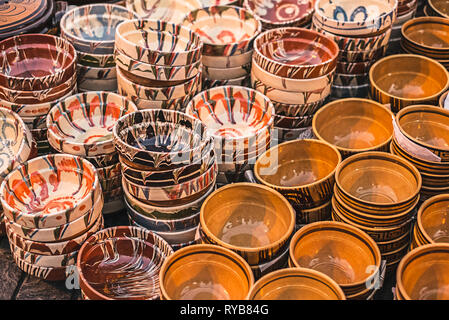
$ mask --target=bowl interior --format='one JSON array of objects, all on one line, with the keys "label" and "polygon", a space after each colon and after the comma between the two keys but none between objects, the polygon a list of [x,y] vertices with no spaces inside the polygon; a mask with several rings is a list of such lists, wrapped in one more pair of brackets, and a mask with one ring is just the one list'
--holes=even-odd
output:
[{"label": "bowl interior", "polygon": [[443,49],[449,49],[449,22],[443,23],[436,21],[435,22],[429,21],[424,21],[421,23],[417,22],[409,25],[403,32],[407,38],[414,42],[418,44],[423,45],[434,48]]},{"label": "bowl interior", "polygon": [[445,17],[449,17],[449,2],[446,0],[429,0],[429,3],[437,10],[441,13],[445,15],[447,16]]},{"label": "bowl interior", "polygon": [[426,207],[421,216],[421,224],[424,230],[427,234],[433,241],[438,243],[440,242],[445,243],[449,243],[449,198],[444,200],[433,203],[427,207]]},{"label": "bowl interior", "polygon": [[10,111],[4,109],[0,111],[1,130],[0,135],[0,174],[9,171],[13,160],[17,157],[21,156],[20,154],[22,146],[23,146],[28,138],[26,134],[26,129],[24,124]]},{"label": "bowl interior", "polygon": [[357,23],[358,22],[372,21],[385,14],[393,11],[395,1],[369,0],[363,2],[362,6],[358,3],[351,0],[340,0],[336,1],[330,0],[321,0],[318,9],[323,15],[332,20]]},{"label": "bowl interior", "polygon": [[277,23],[283,23],[288,22],[306,17],[313,9],[314,1],[281,0],[283,1],[268,2],[257,0],[250,0],[246,2],[249,8],[253,11],[255,15],[267,21]]}]

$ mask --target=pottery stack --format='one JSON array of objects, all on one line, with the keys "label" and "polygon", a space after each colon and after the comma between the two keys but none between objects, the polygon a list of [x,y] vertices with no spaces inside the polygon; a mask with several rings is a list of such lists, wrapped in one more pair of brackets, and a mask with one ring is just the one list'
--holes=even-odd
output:
[{"label": "pottery stack", "polygon": [[336,68],[339,48],[333,40],[317,32],[301,28],[289,27],[269,30],[259,35],[255,40],[253,62],[251,73],[251,82],[253,87],[267,96],[272,102],[275,109],[274,124],[277,134],[276,140],[280,142],[299,138],[310,130],[314,113],[325,104],[330,94]]},{"label": "pottery stack", "polygon": [[419,192],[421,188],[422,180],[418,170],[409,162],[397,156],[382,152],[367,152],[351,156],[342,162],[337,169],[335,176],[336,183],[332,200],[332,216],[333,220],[349,224],[367,233],[377,244],[383,259],[386,263],[386,272],[392,272],[409,248],[413,220],[420,196]]},{"label": "pottery stack", "polygon": [[199,36],[185,27],[175,24],[162,21],[148,20],[132,20],[121,23],[117,28],[116,37],[115,59],[117,66],[118,93],[132,100],[139,109],[167,109],[180,110],[184,108],[187,103],[201,88],[201,53],[203,45]]},{"label": "pottery stack", "polygon": [[83,242],[91,235],[103,228],[103,219],[101,213],[103,206],[103,198],[97,174],[94,166],[86,160],[76,156],[56,154],[38,157],[21,165],[11,172],[3,182],[0,188],[0,200],[4,211],[6,230],[14,260],[20,269],[33,276],[52,281],[64,280],[75,271],[76,257]]},{"label": "pottery stack", "polygon": [[231,6],[213,6],[193,11],[186,16],[183,25],[199,35],[203,43],[202,57],[203,73],[203,90],[218,86],[226,85],[249,86],[249,75],[251,68],[251,60],[253,53],[253,44],[254,40],[261,30],[261,23],[248,11],[242,8]]},{"label": "pottery stack", "polygon": [[136,14],[121,6],[110,4],[92,4],[73,8],[73,9],[65,13],[61,20],[61,36],[71,42],[77,51],[78,57],[77,67],[78,79],[78,89],[80,92],[93,91],[110,91],[115,92],[117,89],[117,78],[114,55],[115,32],[117,25],[126,20],[138,18]]},{"label": "pottery stack", "polygon": [[397,18],[393,25],[388,46],[387,55],[395,54],[401,52],[401,40],[402,36],[401,31],[403,25],[414,18],[416,14],[418,6],[418,0],[398,0],[397,14]]},{"label": "pottery stack", "polygon": [[47,137],[47,130],[45,120],[50,108],[60,99],[76,92],[77,88],[76,83],[77,78],[76,67],[77,54],[73,46],[67,41],[61,38],[49,35],[33,34],[28,34],[9,38],[0,42],[0,50],[2,54],[0,58],[0,106],[10,109],[17,113],[29,128],[35,141],[36,141],[39,155],[50,153]]},{"label": "pottery stack", "polygon": [[423,10],[425,15],[428,16],[433,16],[445,18],[449,18],[449,5],[447,1],[445,0],[427,0],[427,4],[425,5]]},{"label": "pottery stack", "polygon": [[125,195],[125,202],[130,220],[133,225],[143,227],[155,232],[165,239],[176,250],[180,248],[197,242],[196,235],[199,222],[199,211],[204,200],[214,189],[217,173],[217,166],[212,137],[208,136],[205,126],[198,120],[178,111],[158,109],[151,110],[141,110],[125,116],[118,121],[113,130],[115,146],[118,152],[121,163],[122,179],[122,184]]},{"label": "pottery stack", "polygon": [[315,11],[312,21],[312,29],[316,30],[336,41],[340,49],[332,93],[333,98],[359,97],[363,98],[367,96],[369,91],[369,82],[368,73],[372,65],[386,54],[392,30],[393,23],[396,21],[398,0],[366,0],[363,5],[351,0],[317,0],[315,4]]}]

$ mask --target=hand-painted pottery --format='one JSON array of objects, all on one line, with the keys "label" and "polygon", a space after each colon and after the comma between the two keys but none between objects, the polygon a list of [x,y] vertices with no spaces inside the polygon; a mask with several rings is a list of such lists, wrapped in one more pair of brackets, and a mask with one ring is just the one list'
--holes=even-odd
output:
[{"label": "hand-painted pottery", "polygon": [[180,111],[184,110],[187,104],[201,89],[199,87],[195,90],[188,94],[182,97],[174,99],[162,100],[151,100],[143,99],[134,95],[124,91],[121,87],[118,87],[118,93],[123,96],[132,101],[136,105],[139,110],[150,109],[164,109],[169,110]]},{"label": "hand-painted pottery", "polygon": [[115,58],[113,53],[109,54],[101,54],[103,55],[98,54],[86,53],[79,51],[78,52],[78,63],[82,65],[87,66],[101,68],[109,68],[115,66]]},{"label": "hand-painted pottery", "polygon": [[313,138],[312,128],[310,127],[294,129],[290,129],[282,128],[275,127],[274,129],[275,133],[276,131],[277,139],[272,139],[278,143],[281,143],[285,141],[289,141],[293,140],[309,138],[309,139]]},{"label": "hand-painted pottery", "polygon": [[253,49],[242,54],[237,55],[225,56],[214,56],[202,55],[201,61],[204,66],[209,66],[217,68],[233,68],[241,66],[250,63],[253,55]]},{"label": "hand-painted pottery", "polygon": [[261,23],[248,11],[242,8],[231,6],[210,6],[212,7],[203,8],[192,11],[184,18],[183,25],[189,28],[200,36],[204,44],[203,50],[203,54],[211,56],[231,56],[245,53],[246,52],[252,50],[255,37],[261,32]]},{"label": "hand-painted pottery", "polygon": [[184,243],[174,244],[170,244],[170,245],[175,252],[183,248],[191,246],[198,244],[202,244],[201,238],[194,237],[196,238],[192,241]]},{"label": "hand-painted pottery", "polygon": [[203,65],[202,71],[204,76],[210,79],[217,80],[231,80],[237,78],[243,77],[248,75],[251,69],[251,63],[250,63],[234,68],[224,68],[208,67]]},{"label": "hand-painted pottery", "polygon": [[67,41],[61,38],[49,35],[33,34],[27,34],[6,39],[0,42],[0,51],[3,53],[0,56],[0,85],[6,88],[18,90],[45,90],[59,85],[69,80],[76,71],[76,66],[77,54],[73,46]]},{"label": "hand-painted pottery", "polygon": [[373,63],[373,61],[356,62],[342,62],[338,61],[337,63],[336,70],[337,73],[348,74],[364,74],[368,73],[370,68]]},{"label": "hand-painted pottery", "polygon": [[446,271],[449,263],[449,244],[430,244],[410,251],[401,261],[397,269],[396,278],[397,283],[396,288],[402,300],[447,300],[449,296],[447,285],[449,281]]},{"label": "hand-painted pottery", "polygon": [[23,121],[30,130],[43,129],[47,128],[46,127],[46,115],[42,115],[44,116],[30,117],[21,116],[21,117]]},{"label": "hand-painted pottery", "polygon": [[117,79],[98,79],[80,78],[82,79],[78,79],[78,91],[79,93],[83,93],[91,91],[103,91],[116,92],[118,87],[117,84]]},{"label": "hand-painted pottery", "polygon": [[428,3],[428,7],[429,11],[436,13],[437,16],[440,16],[445,18],[449,18],[449,4],[447,0],[429,0]]},{"label": "hand-painted pottery", "polygon": [[335,74],[333,84],[342,87],[361,86],[365,85],[369,83],[369,78],[368,73],[356,75],[348,74],[341,74],[337,73],[339,74]]},{"label": "hand-painted pottery", "polygon": [[190,116],[176,111],[158,109],[154,110],[140,110],[122,117],[114,127],[113,131],[115,147],[123,159],[129,161],[128,165],[137,168],[162,170],[175,169],[195,162],[202,157],[204,151],[209,152],[208,146],[212,145],[212,138],[208,136],[204,125],[198,120]]},{"label": "hand-painted pottery", "polygon": [[346,300],[344,292],[335,281],[323,273],[308,269],[288,268],[269,273],[258,280],[252,287],[247,297],[248,300]]},{"label": "hand-painted pottery", "polygon": [[113,67],[105,68],[101,68],[85,66],[78,64],[77,67],[77,74],[78,80],[83,79],[88,79],[107,80],[112,79],[116,80],[116,70],[115,66]]},{"label": "hand-painted pottery", "polygon": [[120,175],[107,179],[103,179],[105,180],[99,179],[102,191],[104,192],[102,193],[112,192],[110,191],[114,190],[118,188],[121,188],[122,184],[122,179],[121,175]]},{"label": "hand-painted pottery", "polygon": [[376,0],[370,0],[363,3],[363,5],[350,0],[340,0],[336,1],[328,0],[317,0],[315,3],[315,12],[314,16],[322,25],[326,31],[339,35],[368,35],[380,33],[389,28],[395,22],[397,15],[398,0],[388,0],[384,1]]},{"label": "hand-painted pottery", "polygon": [[81,93],[62,100],[51,109],[46,119],[47,132],[49,141],[56,147],[59,152],[91,157],[115,152],[113,141],[112,129],[119,118],[125,115],[136,111],[137,107],[129,100],[117,94],[98,91],[97,92]]},{"label": "hand-painted pottery", "polygon": [[267,187],[252,183],[235,183],[219,188],[206,199],[201,208],[200,223],[207,242],[231,249],[241,255],[250,265],[257,265],[271,260],[281,249],[293,232],[295,221],[295,212],[286,199],[279,193]]},{"label": "hand-painted pottery", "polygon": [[417,216],[417,223],[415,227],[422,239],[423,244],[440,243],[449,243],[449,230],[446,217],[448,213],[449,201],[449,196],[446,194],[442,194],[431,198],[425,201],[419,209]]},{"label": "hand-painted pottery", "polygon": [[[114,151],[114,153],[107,154],[99,156],[93,157],[83,157],[90,162],[97,168],[97,173],[99,169],[110,166],[115,164],[116,166],[119,161],[118,153]],[[110,176],[108,177],[112,177],[114,176]]]},{"label": "hand-painted pottery", "polygon": [[149,300],[158,299],[160,295],[159,271],[166,258],[173,254],[173,250],[166,241],[154,233],[141,228],[123,226],[105,229],[92,236],[84,243],[79,252],[77,262],[77,267],[80,279],[80,286],[86,296],[92,300],[115,300],[130,299]]},{"label": "hand-painted pottery", "polygon": [[334,101],[326,105],[315,113],[312,126],[314,134],[318,139],[325,141],[333,145],[339,150],[343,157],[346,157],[356,153],[368,151],[387,151],[393,135],[392,113],[384,106],[371,100],[355,98],[348,98]]},{"label": "hand-painted pottery", "polygon": [[328,99],[323,100],[308,104],[302,104],[298,105],[290,104],[284,104],[272,101],[274,107],[277,115],[294,117],[298,117],[310,115],[314,114],[317,110],[323,106]]},{"label": "hand-painted pottery", "polygon": [[288,245],[285,250],[275,258],[272,260],[268,262],[259,265],[251,266],[250,266],[254,276],[256,280],[260,279],[261,277],[274,271],[286,268],[288,265],[289,247],[288,249]]},{"label": "hand-painted pottery", "polygon": [[182,1],[170,0],[126,0],[126,7],[131,10],[137,13],[141,18],[145,19],[163,21],[174,23],[181,23],[187,14],[192,11],[203,7],[203,4],[201,0],[186,0]]},{"label": "hand-painted pottery", "polygon": [[137,14],[121,6],[110,4],[93,4],[74,8],[64,14],[60,23],[62,36],[69,40],[79,52],[97,54],[110,54],[114,51],[115,33],[117,25],[126,20],[138,18]]},{"label": "hand-painted pottery", "polygon": [[261,68],[268,72],[284,78],[297,79],[309,79],[319,77],[327,74],[335,69],[339,50],[338,46],[334,41],[315,31],[299,28],[283,28],[266,31],[257,37],[254,44],[254,60]]},{"label": "hand-painted pottery", "polygon": [[179,25],[162,21],[142,20],[131,20],[122,23],[117,27],[116,34],[116,48],[136,60],[142,62],[156,65],[171,66],[183,66],[192,64],[200,60],[203,44],[199,35],[187,28]]},{"label": "hand-painted pottery", "polygon": [[369,72],[371,87],[371,95],[373,99],[383,104],[391,103],[391,110],[395,113],[409,105],[424,103],[437,104],[440,96],[449,86],[449,73],[441,64],[434,60],[422,56],[405,54],[403,55],[395,55],[384,58],[376,62],[371,68]]},{"label": "hand-painted pottery", "polygon": [[195,226],[185,230],[177,231],[161,232],[163,231],[155,231],[158,235],[165,239],[170,245],[175,244],[181,244],[193,241],[195,239],[197,228],[198,230],[198,225]]},{"label": "hand-painted pottery", "polygon": [[276,115],[274,117],[274,126],[279,128],[294,129],[306,127],[308,127],[312,125],[313,115],[309,115],[301,117],[292,117]]},{"label": "hand-painted pottery", "polygon": [[161,298],[165,300],[244,300],[254,282],[254,277],[250,267],[247,262],[235,253],[230,250],[218,246],[208,245],[193,245],[179,250],[165,260],[160,271]]},{"label": "hand-painted pottery", "polygon": [[224,86],[235,86],[250,87],[250,82],[251,80],[250,75],[247,75],[242,77],[233,79],[225,80],[214,80],[206,78],[203,77],[202,82],[202,90],[204,91],[215,87]]}]

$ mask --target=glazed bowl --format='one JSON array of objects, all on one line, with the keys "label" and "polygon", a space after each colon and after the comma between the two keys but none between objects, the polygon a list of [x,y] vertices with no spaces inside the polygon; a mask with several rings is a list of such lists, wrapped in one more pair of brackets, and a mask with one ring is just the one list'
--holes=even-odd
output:
[{"label": "glazed bowl", "polygon": [[125,0],[126,6],[129,10],[136,12],[142,19],[156,20],[177,23],[181,23],[187,14],[192,11],[203,7],[203,1],[199,0],[187,0],[183,1],[169,0],[157,1],[159,0]]},{"label": "glazed bowl", "polygon": [[115,300],[132,299],[147,300],[160,299],[159,271],[165,260],[174,252],[167,242],[154,233],[141,228],[123,226],[105,229],[88,238],[79,251],[77,262],[77,267],[80,279],[80,286],[86,296],[92,300]]},{"label": "glazed bowl", "polygon": [[335,281],[323,273],[308,269],[300,268],[289,268],[272,272],[259,279],[252,287],[247,298],[249,300],[346,300],[344,293]]},{"label": "glazed bowl", "polygon": [[326,142],[315,140],[305,139],[285,142],[274,147],[267,151],[257,159],[254,168],[254,173],[257,181],[279,192],[293,205],[301,209],[308,209],[316,207],[330,201],[332,195],[334,182],[335,182],[334,175],[337,167],[341,161],[341,156],[337,149]]},{"label": "glazed bowl", "polygon": [[276,115],[295,117],[299,117],[303,116],[312,115],[328,101],[327,97],[325,99],[317,101],[313,103],[305,104],[285,104],[277,102],[272,102],[276,112]]},{"label": "glazed bowl", "polygon": [[209,66],[219,68],[233,68],[241,66],[250,63],[253,55],[254,50],[250,50],[244,53],[228,56],[220,56],[202,55],[201,61],[204,66]]},{"label": "glazed bowl", "polygon": [[449,90],[442,95],[441,96],[439,100],[439,106],[444,109],[448,109],[449,111]]},{"label": "glazed bowl", "polygon": [[330,73],[336,66],[339,49],[338,45],[334,41],[315,31],[299,28],[282,28],[266,31],[258,36],[254,43],[254,61],[264,70],[277,76],[292,79],[310,79],[319,77]]},{"label": "glazed bowl", "polygon": [[0,42],[0,49],[3,53],[0,57],[0,85],[6,88],[13,90],[31,91],[36,90],[46,90],[59,85],[67,81],[73,76],[76,71],[76,66],[77,54],[73,46],[67,41],[61,38],[50,35],[34,34],[28,34],[12,37],[4,40]]},{"label": "glazed bowl", "polygon": [[190,29],[199,35],[204,43],[203,54],[213,56],[230,56],[243,53],[252,50],[254,40],[261,30],[261,23],[248,10],[234,6],[210,6],[212,7],[203,8],[191,11],[185,18],[182,25]]},{"label": "glazed bowl", "polygon": [[230,68],[218,68],[216,67],[202,66],[203,78],[211,80],[222,81],[231,80],[243,77],[248,76],[249,72],[251,69],[251,62],[241,66]]},{"label": "glazed bowl", "polygon": [[241,255],[251,265],[257,265],[271,260],[281,249],[293,232],[295,221],[295,212],[286,199],[279,193],[265,186],[249,183],[235,183],[220,188],[215,191],[206,199],[201,208],[200,217],[200,225],[206,238],[205,241],[212,244],[216,244],[234,251]]},{"label": "glazed bowl", "polygon": [[115,66],[111,67],[103,68],[84,66],[79,64],[77,66],[77,70],[78,86],[82,85],[82,80],[87,79],[84,81],[93,80],[102,80],[106,82],[106,80],[116,80],[116,70]]},{"label": "glazed bowl", "polygon": [[429,0],[428,3],[428,7],[429,7],[431,11],[435,12],[437,15],[445,18],[449,18],[449,6],[446,0]]},{"label": "glazed bowl", "polygon": [[116,30],[116,48],[121,51],[126,53],[132,58],[142,62],[156,65],[175,66],[183,66],[188,65],[200,60],[203,44],[199,35],[185,27],[175,24],[162,21],[146,20],[132,20],[120,23]]},{"label": "glazed bowl", "polygon": [[366,151],[387,151],[393,135],[393,126],[392,122],[393,114],[381,104],[371,100],[356,98],[350,98],[333,101],[329,103],[320,109],[315,113],[312,125],[314,135],[319,139],[327,142],[333,145],[339,150],[343,157]]},{"label": "glazed bowl", "polygon": [[245,298],[254,282],[254,277],[250,267],[245,260],[231,250],[217,246],[211,245],[193,245],[177,251],[166,260],[162,266],[160,273],[161,298],[166,300],[242,300]]},{"label": "glazed bowl", "polygon": [[113,53],[107,54],[100,54],[86,53],[79,51],[78,52],[78,62],[80,65],[99,68],[110,68],[115,66],[115,58]]},{"label": "glazed bowl", "polygon": [[383,104],[391,103],[391,109],[395,114],[401,109],[407,106],[415,104],[432,104],[436,105],[441,94],[446,91],[449,85],[449,73],[440,63],[427,57],[407,54],[399,54],[386,57],[376,62],[370,69],[369,74],[371,89],[371,95],[373,99]]},{"label": "glazed bowl", "polygon": [[449,243],[449,230],[446,217],[448,213],[449,201],[449,195],[445,194],[441,194],[425,201],[418,210],[416,227],[419,233],[422,237],[424,243]]},{"label": "glazed bowl", "polygon": [[91,157],[115,152],[112,131],[113,127],[120,117],[133,112],[138,108],[130,101],[123,97],[111,92],[94,91],[91,92],[74,95],[62,100],[51,109],[46,119],[46,123],[48,138],[51,143],[59,152],[82,156],[86,156]]},{"label": "glazed bowl", "polygon": [[113,4],[90,4],[71,9],[65,13],[60,22],[62,36],[70,41],[74,46],[76,50],[86,53],[99,54],[110,54],[114,51],[115,36],[115,32],[117,25],[126,20],[133,19],[138,19],[137,14],[121,6]]}]

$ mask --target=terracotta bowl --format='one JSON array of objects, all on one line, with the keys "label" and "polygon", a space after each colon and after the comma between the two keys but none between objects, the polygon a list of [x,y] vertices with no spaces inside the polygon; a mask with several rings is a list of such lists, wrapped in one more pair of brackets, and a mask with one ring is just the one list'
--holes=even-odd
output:
[{"label": "terracotta bowl", "polygon": [[449,263],[449,244],[430,244],[413,250],[406,255],[401,261],[398,267],[396,275],[397,282],[396,289],[404,300],[444,300],[448,299],[449,295],[447,288],[447,284],[449,281],[446,271]]},{"label": "terracotta bowl", "polygon": [[436,13],[438,15],[445,18],[449,18],[449,6],[446,0],[429,0],[428,3],[429,9]]},{"label": "terracotta bowl", "polygon": [[140,20],[132,20],[121,23],[116,30],[116,48],[121,51],[126,53],[133,59],[146,63],[158,65],[173,66],[184,66],[194,63],[200,59],[203,46],[200,36],[187,28],[179,25],[162,21]]},{"label": "terracotta bowl", "polygon": [[333,190],[335,170],[341,161],[341,156],[336,148],[325,142],[307,139],[285,142],[272,148],[258,158],[254,167],[255,178],[261,183],[280,192],[292,204],[301,209],[305,209],[317,207],[330,201]]},{"label": "terracotta bowl", "polygon": [[79,252],[77,262],[77,268],[79,273],[81,289],[88,298],[94,300],[116,300],[131,299],[148,300],[158,299],[160,295],[159,271],[164,261],[174,252],[168,243],[156,234],[141,228],[122,226],[105,229],[92,236],[84,243]]},{"label": "terracotta bowl", "polygon": [[55,36],[36,34],[27,34],[6,39],[0,42],[0,50],[4,53],[0,58],[0,85],[10,89],[21,90],[45,90],[59,85],[69,80],[76,71],[76,66],[77,54],[73,46],[67,41]]},{"label": "terracotta bowl", "polygon": [[351,98],[333,101],[329,103],[315,113],[312,126],[314,134],[316,137],[333,145],[340,151],[343,157],[346,157],[356,153],[368,151],[387,151],[393,135],[392,113],[381,104],[370,100],[357,98]]},{"label": "terracotta bowl", "polygon": [[346,300],[344,293],[335,281],[323,273],[308,269],[288,268],[289,269],[278,270],[268,274],[259,279],[252,287],[247,298],[249,300]]},{"label": "terracotta bowl", "polygon": [[254,50],[250,50],[244,53],[228,56],[220,56],[202,55],[201,61],[203,65],[208,66],[219,68],[233,68],[241,66],[250,63],[253,55]]},{"label": "terracotta bowl", "polygon": [[6,218],[22,226],[32,228],[37,226],[47,228],[51,226],[55,227],[83,216],[98,200],[101,194],[101,190],[95,168],[90,162],[78,157],[65,154],[54,154],[33,159],[18,167],[7,176],[0,188],[0,199]]},{"label": "terracotta bowl", "polygon": [[119,162],[119,157],[117,152],[112,153],[98,156],[88,157],[84,157],[84,159],[85,159],[92,163],[97,169],[106,167],[110,166]]},{"label": "terracotta bowl", "polygon": [[421,56],[415,55],[403,54],[386,57],[376,62],[371,68],[369,72],[369,76],[371,85],[371,95],[373,99],[383,104],[391,103],[391,110],[395,113],[407,106],[415,104],[437,104],[440,96],[449,87],[449,73],[441,64],[434,60]]},{"label": "terracotta bowl", "polygon": [[442,95],[441,96],[439,101],[439,105],[440,107],[445,109],[449,109],[449,101],[448,97],[449,95],[449,91],[448,91]]},{"label": "terracotta bowl", "polygon": [[250,81],[251,79],[249,75],[245,75],[245,76],[237,78],[226,80],[215,80],[203,77],[202,82],[202,91],[207,90],[215,87],[222,86],[235,86],[250,87]]},{"label": "terracotta bowl", "polygon": [[128,166],[136,168],[141,168],[155,171],[173,169],[181,167],[187,164],[194,163],[203,156],[203,153],[211,150],[207,147],[212,145],[212,138],[207,135],[205,126],[198,120],[190,116],[176,111],[166,110],[141,110],[127,115],[118,120],[113,130],[115,147]]},{"label": "terracotta bowl", "polygon": [[290,104],[285,104],[272,101],[274,107],[277,115],[283,116],[298,117],[312,115],[320,108],[325,105],[328,100],[326,97],[325,99],[313,103],[305,104],[296,104],[298,105]]},{"label": "terracotta bowl", "polygon": [[252,49],[254,40],[261,30],[261,24],[253,14],[242,8],[231,6],[210,6],[212,7],[203,8],[191,11],[185,18],[182,24],[200,36],[204,44],[203,50],[203,54],[213,56],[230,56],[238,54],[242,54]]},{"label": "terracotta bowl", "polygon": [[167,300],[244,300],[254,282],[254,277],[250,267],[245,260],[232,251],[228,249],[212,245],[194,245],[179,250],[164,261],[160,273],[161,298]]},{"label": "terracotta bowl", "polygon": [[422,237],[424,243],[449,243],[449,235],[446,217],[448,213],[449,203],[449,195],[445,194],[442,194],[431,198],[424,202],[418,211],[417,218],[417,224],[418,230]]},{"label": "terracotta bowl", "polygon": [[[55,105],[60,99],[50,102],[46,103],[32,104],[18,104],[1,99],[0,100],[0,107],[10,109],[15,112],[20,116],[29,117],[45,116],[51,108],[51,107]],[[76,90],[74,90],[61,98],[65,98],[75,93]]]},{"label": "terracotta bowl", "polygon": [[70,41],[74,46],[76,50],[87,53],[100,54],[110,54],[114,51],[115,33],[116,27],[123,21],[131,19],[138,19],[138,15],[122,6],[111,4],[91,4],[74,8],[64,14],[60,23],[62,36]]},{"label": "terracotta bowl", "polygon": [[185,110],[187,104],[201,89],[200,87],[188,94],[182,97],[173,99],[163,100],[149,100],[138,97],[132,94],[127,92],[120,87],[118,87],[118,93],[123,96],[130,100],[137,106],[139,110],[152,109],[164,109],[168,110],[181,111]]},{"label": "terracotta bowl", "polygon": [[[206,199],[201,208],[200,219],[201,228],[207,238],[207,242],[219,245],[237,252],[251,265],[257,265],[268,261],[279,252],[291,235],[295,224],[295,213],[288,201],[277,192],[265,186],[249,183],[236,183],[222,187],[214,192]],[[244,212],[238,208],[245,208]]]},{"label": "terracotta bowl", "polygon": [[292,79],[310,79],[319,77],[328,74],[335,69],[339,50],[338,46],[334,41],[315,31],[299,28],[283,28],[266,31],[258,36],[254,43],[254,61],[264,70],[277,76]]},{"label": "terracotta bowl", "polygon": [[51,109],[46,119],[46,123],[48,138],[59,152],[91,157],[115,152],[113,141],[112,129],[119,118],[125,115],[136,111],[137,107],[130,101],[123,97],[111,92],[96,91],[74,95],[62,100]]}]

